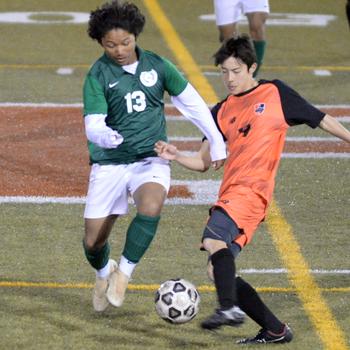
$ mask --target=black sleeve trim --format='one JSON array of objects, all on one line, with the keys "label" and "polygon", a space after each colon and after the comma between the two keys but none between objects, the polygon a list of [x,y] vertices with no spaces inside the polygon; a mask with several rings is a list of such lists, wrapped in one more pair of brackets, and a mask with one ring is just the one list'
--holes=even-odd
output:
[{"label": "black sleeve trim", "polygon": [[[220,128],[219,124],[218,123],[217,116],[218,112],[222,105],[227,99],[227,98],[218,103],[213,107],[211,109],[211,113],[213,118],[216,125],[216,126],[222,135],[225,142],[227,141],[226,137],[225,136]],[[205,135],[202,139],[202,142],[207,139]]]},{"label": "black sleeve trim", "polygon": [[318,127],[325,115],[325,113],[321,111],[312,105],[302,97],[294,90],[281,81],[279,80],[273,80],[272,83],[278,88],[281,100],[281,104],[285,119],[288,125],[292,126],[295,125],[306,124],[311,127],[314,128]]}]

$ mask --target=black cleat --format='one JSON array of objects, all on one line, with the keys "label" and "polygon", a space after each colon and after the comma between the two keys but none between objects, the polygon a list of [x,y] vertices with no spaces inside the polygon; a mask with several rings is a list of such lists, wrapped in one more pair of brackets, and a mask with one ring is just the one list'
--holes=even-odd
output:
[{"label": "black cleat", "polygon": [[236,327],[240,325],[244,322],[245,314],[239,307],[235,306],[228,310],[221,310],[219,309],[212,315],[206,320],[201,323],[201,327],[204,329],[213,330],[217,329],[225,325]]},{"label": "black cleat", "polygon": [[277,343],[285,343],[290,342],[293,338],[293,334],[289,326],[285,324],[285,328],[283,333],[278,335],[272,333],[265,329],[261,329],[256,336],[252,338],[248,338],[237,341],[237,344],[256,344]]}]

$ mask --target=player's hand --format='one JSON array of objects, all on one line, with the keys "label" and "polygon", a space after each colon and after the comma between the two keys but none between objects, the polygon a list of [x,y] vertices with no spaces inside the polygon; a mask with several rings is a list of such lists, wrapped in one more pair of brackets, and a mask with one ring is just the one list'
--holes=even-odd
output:
[{"label": "player's hand", "polygon": [[219,169],[224,165],[225,159],[220,159],[222,160],[217,160],[212,162],[212,167],[214,170],[218,170]]},{"label": "player's hand", "polygon": [[124,140],[123,136],[120,134],[115,130],[114,130],[112,135],[110,135],[111,141],[111,145],[114,147],[112,148],[117,148]]},{"label": "player's hand", "polygon": [[157,155],[160,157],[167,160],[174,160],[176,157],[178,151],[176,147],[176,146],[167,143],[163,141],[159,141],[155,143],[154,151],[158,154]]}]

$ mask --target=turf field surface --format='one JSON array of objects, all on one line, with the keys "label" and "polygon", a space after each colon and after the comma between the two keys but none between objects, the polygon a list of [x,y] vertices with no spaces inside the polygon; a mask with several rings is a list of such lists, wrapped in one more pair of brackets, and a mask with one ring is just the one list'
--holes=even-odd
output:
[{"label": "turf field surface", "polygon": [[[104,315],[95,315],[91,308],[91,288],[93,276],[83,257],[81,246],[83,205],[79,204],[27,203],[16,201],[9,203],[5,201],[1,206],[1,262],[0,266],[2,305],[0,309],[0,324],[3,348],[44,349],[95,349],[105,346],[123,349],[222,348],[233,347],[236,339],[253,334],[259,329],[250,321],[238,330],[226,329],[214,335],[199,331],[198,324],[215,306],[215,295],[208,286],[203,267],[207,258],[197,249],[209,205],[166,205],[157,238],[135,273],[125,306],[120,310],[109,309]],[[301,141],[302,137],[327,137],[324,133],[303,128],[294,128],[289,132],[290,144],[307,142],[298,158],[283,158],[278,176],[274,203],[268,220],[258,231],[252,244],[246,248],[237,263],[244,277],[260,290],[264,299],[282,319],[290,323],[296,334],[294,342],[286,345],[284,349],[349,349],[349,262],[346,248],[349,244],[349,152],[345,145],[326,140]],[[27,106],[18,114],[13,103],[81,104],[81,84],[87,69],[100,53],[99,47],[87,39],[84,25],[34,25],[1,23],[0,28],[10,40],[1,41],[1,61],[0,102],[11,104],[1,107],[1,129],[7,132],[1,137],[2,194],[14,198],[33,196],[83,196],[88,174],[87,155],[84,145],[82,120],[77,105],[72,113],[67,110],[55,115],[52,109],[42,116],[41,108],[34,110]],[[270,1],[272,12],[320,14],[337,16],[324,27],[268,27],[268,48],[261,78],[282,78],[315,104],[348,108],[349,74],[348,26],[345,19],[344,2],[327,0],[322,2]],[[212,65],[211,56],[218,46],[215,23],[198,20],[200,15],[212,12],[211,1],[163,1],[136,1],[146,12],[148,24],[139,44],[173,59],[201,92],[210,105],[225,95],[222,84]],[[172,327],[157,318],[153,308],[154,287],[166,279],[177,276],[186,277],[202,289],[201,311],[195,320],[187,325]],[[99,5],[97,1],[78,1],[68,4],[64,1],[4,1],[0,5],[0,11],[72,11],[87,12]],[[212,180],[216,185],[221,173],[194,174],[173,166],[173,199],[200,193],[196,182]],[[182,120],[169,120],[170,137],[201,138],[197,131],[189,128]],[[129,217],[120,220],[111,239],[113,255],[118,256]],[[61,149],[63,155],[67,141],[76,149],[67,156],[69,166],[64,167],[56,152]],[[349,112],[343,110],[338,116],[349,128]],[[318,70],[328,70],[331,74],[323,77],[314,73]],[[72,68],[71,74],[60,74],[59,68]],[[319,149],[304,150],[316,144]],[[67,189],[56,184],[67,182]],[[158,25],[161,18],[168,21]],[[187,51],[187,57],[178,53]]]}]

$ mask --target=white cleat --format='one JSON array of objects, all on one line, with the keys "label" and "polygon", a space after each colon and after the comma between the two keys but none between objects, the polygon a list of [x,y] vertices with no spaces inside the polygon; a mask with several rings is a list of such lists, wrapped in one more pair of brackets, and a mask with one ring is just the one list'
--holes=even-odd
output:
[{"label": "white cleat", "polygon": [[118,267],[110,276],[109,283],[106,294],[108,300],[110,304],[116,307],[120,307],[123,303],[125,298],[125,293],[128,285],[129,279],[129,277],[122,272],[121,272]]},{"label": "white cleat", "polygon": [[109,278],[110,280],[112,274],[117,270],[118,266],[116,262],[114,260],[110,259],[110,273],[108,277],[106,278],[101,278],[97,276],[96,275],[96,279],[95,286],[93,292],[93,306],[94,310],[98,312],[102,312],[107,308],[109,304],[108,300],[106,296],[106,292],[109,284]]}]

